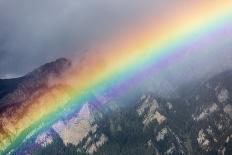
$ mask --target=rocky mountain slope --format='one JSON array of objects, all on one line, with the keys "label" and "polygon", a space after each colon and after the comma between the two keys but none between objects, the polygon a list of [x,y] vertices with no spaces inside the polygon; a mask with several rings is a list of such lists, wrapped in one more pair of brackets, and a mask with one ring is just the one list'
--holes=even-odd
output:
[{"label": "rocky mountain slope", "polygon": [[189,100],[189,109],[191,110],[192,118],[192,126],[194,126],[191,131],[192,137],[197,135],[197,140],[194,142],[198,144],[196,149],[202,152],[212,154],[232,154],[231,149],[232,139],[231,141],[232,133],[232,105],[231,101],[232,89],[232,71],[227,71],[201,84],[195,91],[192,95]]},{"label": "rocky mountain slope", "polygon": [[[65,59],[59,59],[55,61],[47,64],[20,78],[9,80],[1,80],[0,86],[4,86],[5,90],[2,91],[0,102],[0,147],[0,152],[15,136],[23,131],[27,127],[26,122],[35,120],[39,116],[43,116],[46,111],[48,99],[53,99],[49,102],[61,103],[59,102],[65,102],[66,98],[61,98],[61,94],[65,94],[70,87],[68,86],[54,85],[50,85],[49,79],[53,77],[58,77],[71,65],[69,61]],[[34,110],[39,110],[41,113],[35,113]],[[52,98],[48,96],[54,96]]]},{"label": "rocky mountain slope", "polygon": [[[63,117],[47,129],[40,133],[32,137],[15,152],[11,153],[16,155],[33,154],[57,154],[62,155],[66,154],[70,155],[74,154],[119,155],[139,154],[154,155],[173,155],[190,154],[194,155],[209,154],[229,155],[232,154],[232,71],[227,71],[199,84],[189,85],[188,93],[180,93],[179,97],[171,98],[160,97],[154,92],[145,92],[139,95],[130,95],[129,99],[121,98],[117,98],[111,94],[93,94],[92,101],[86,101],[81,108],[76,110],[75,114],[70,117]],[[44,96],[43,91],[48,89],[53,93],[45,95],[55,95],[59,100],[59,93],[63,93],[68,92],[62,89],[71,89],[71,86],[61,87],[58,85],[49,85],[49,78],[54,77],[59,77],[71,64],[67,59],[59,59],[56,61],[45,65],[21,78],[9,80],[0,80],[0,131],[1,143],[4,143],[4,137],[16,134],[18,132],[16,127],[12,131],[12,125],[17,124],[15,117],[27,118],[26,113],[23,109],[30,106],[30,100],[37,98],[41,100]],[[181,92],[185,92],[182,88]]]}]

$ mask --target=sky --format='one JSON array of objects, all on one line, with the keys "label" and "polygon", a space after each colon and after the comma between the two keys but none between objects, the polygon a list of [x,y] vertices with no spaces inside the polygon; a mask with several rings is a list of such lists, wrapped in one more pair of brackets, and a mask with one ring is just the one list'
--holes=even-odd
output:
[{"label": "sky", "polygon": [[0,0],[0,77],[15,76],[22,75],[47,62],[60,57],[69,57],[74,53],[80,53],[84,51],[94,42],[107,39],[107,36],[109,36],[123,28],[126,24],[136,21],[145,16],[148,8],[152,6],[148,4],[155,3],[148,0],[141,2],[136,2],[129,0],[120,0],[116,2],[115,1],[101,0],[96,1],[88,0],[42,0],[38,1],[32,0]]},{"label": "sky", "polygon": [[[163,16],[168,15],[168,11],[183,8],[187,5],[191,5],[197,1],[171,0],[118,0],[100,0],[96,1],[90,0],[41,0],[37,1],[33,0],[0,0],[0,78],[9,78],[21,76],[31,71],[35,68],[45,63],[61,57],[71,58],[80,56],[87,51],[95,52],[98,44],[102,44],[114,35],[124,35],[123,31],[132,27],[137,26],[145,21],[150,19],[159,21]],[[209,72],[216,73],[231,67],[231,61],[232,55],[231,48],[232,36],[229,30],[227,41],[218,43],[214,41],[209,42],[219,45],[211,49],[199,49],[197,47],[191,50],[202,50],[205,61],[196,64],[198,56],[195,58],[182,60],[177,66],[174,66],[178,72],[169,73],[171,78],[177,79],[185,73],[191,70],[192,74],[188,74],[189,78],[191,79],[198,75],[204,76],[204,74]],[[207,43],[198,43],[196,44],[209,44]],[[214,54],[220,52],[220,55]]]}]

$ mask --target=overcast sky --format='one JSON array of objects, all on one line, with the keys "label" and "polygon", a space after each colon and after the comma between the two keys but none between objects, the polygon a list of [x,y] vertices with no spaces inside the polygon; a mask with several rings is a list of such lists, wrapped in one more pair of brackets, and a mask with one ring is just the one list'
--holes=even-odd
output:
[{"label": "overcast sky", "polygon": [[[183,2],[170,0],[142,0],[144,1],[136,0],[58,0],[0,0],[0,78],[15,77],[20,76],[45,63],[60,57],[70,57],[74,54],[83,52],[96,41],[105,40],[112,35],[127,26],[140,21],[152,14],[159,18],[160,15],[179,5],[185,5]],[[231,66],[229,58],[232,56],[230,48],[231,40],[227,40],[224,44],[220,44],[217,49],[221,54],[220,61],[213,63],[212,62],[218,58],[208,52],[209,58],[205,61],[204,65],[214,67],[222,63],[224,68],[228,68]],[[194,60],[191,60],[190,66],[194,66]],[[183,62],[187,63],[187,59]],[[195,66],[199,67],[199,63]]]},{"label": "overcast sky", "polygon": [[[148,0],[142,2],[137,2],[130,0],[121,0],[117,1],[99,0],[97,1],[89,0],[12,0],[0,0],[0,77],[15,76],[21,75],[44,63],[63,56],[68,57],[73,53],[81,52],[94,41],[101,40],[123,28],[127,24],[145,16],[157,2]],[[163,5],[157,5],[160,7]]]}]

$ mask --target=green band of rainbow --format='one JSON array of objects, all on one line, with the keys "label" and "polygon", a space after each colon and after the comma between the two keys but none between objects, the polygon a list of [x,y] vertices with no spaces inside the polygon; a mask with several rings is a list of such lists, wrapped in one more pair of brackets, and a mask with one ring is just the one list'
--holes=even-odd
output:
[{"label": "green band of rainbow", "polygon": [[[54,91],[53,94],[58,94],[59,98],[55,99],[45,95],[43,101],[34,101],[30,104],[35,105],[35,107],[31,107],[25,117],[18,121],[16,125],[19,129],[14,135],[5,140],[6,142],[1,145],[0,154],[4,154],[8,153],[12,150],[16,150],[23,142],[31,136],[38,133],[42,130],[49,128],[55,121],[64,116],[74,113],[87,100],[91,99],[91,92],[94,91],[99,93],[113,89],[117,89],[119,91],[126,91],[128,87],[130,87],[132,81],[141,81],[146,79],[146,75],[152,72],[155,67],[160,69],[173,63],[179,59],[181,59],[182,54],[180,48],[191,43],[195,40],[204,38],[208,34],[215,31],[219,31],[226,25],[231,26],[232,22],[232,2],[224,0],[212,2],[199,2],[199,4],[193,7],[189,7],[189,12],[184,12],[188,15],[179,18],[175,21],[170,21],[171,25],[166,25],[166,27],[154,27],[158,31],[148,30],[141,38],[146,40],[142,41],[138,35],[138,41],[132,45],[129,42],[125,49],[117,48],[111,51],[103,52],[91,56],[90,60],[86,60],[89,66],[83,68],[80,72],[68,76],[63,79],[71,82],[74,89],[61,88],[58,92]],[[210,11],[198,13],[196,10],[207,10],[208,7]],[[98,64],[95,60],[104,60],[102,64]],[[179,14],[177,13],[172,16],[176,18]],[[30,116],[29,120],[26,116]]]}]

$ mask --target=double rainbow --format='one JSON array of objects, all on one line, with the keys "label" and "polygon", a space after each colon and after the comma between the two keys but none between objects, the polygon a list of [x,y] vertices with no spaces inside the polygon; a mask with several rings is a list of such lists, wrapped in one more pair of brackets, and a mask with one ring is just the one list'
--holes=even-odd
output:
[{"label": "double rainbow", "polygon": [[[124,34],[116,39],[112,39],[101,52],[90,54],[80,68],[72,74],[65,76],[64,81],[68,81],[74,89],[62,88],[57,88],[45,93],[41,98],[34,101],[30,101],[30,106],[20,119],[14,121],[13,125],[11,121],[5,122],[5,126],[11,130],[12,135],[5,136],[0,134],[0,154],[5,154],[19,147],[21,143],[33,135],[48,127],[64,115],[71,114],[82,105],[83,101],[90,99],[90,92],[95,91],[99,92],[114,89],[120,91],[124,91],[131,87],[132,83],[142,81],[152,72],[154,68],[163,68],[173,63],[182,58],[182,51],[180,48],[187,45],[191,45],[194,40],[203,38],[212,32],[219,31],[226,25],[231,27],[232,21],[232,1],[228,0],[207,0],[205,1],[200,1],[191,6],[179,6],[180,11],[170,11],[169,16],[161,20],[157,21],[151,20],[138,28],[133,29],[128,33]],[[218,38],[224,38],[219,35]],[[57,97],[54,100],[54,95]],[[112,45],[113,49],[109,46]]]}]

